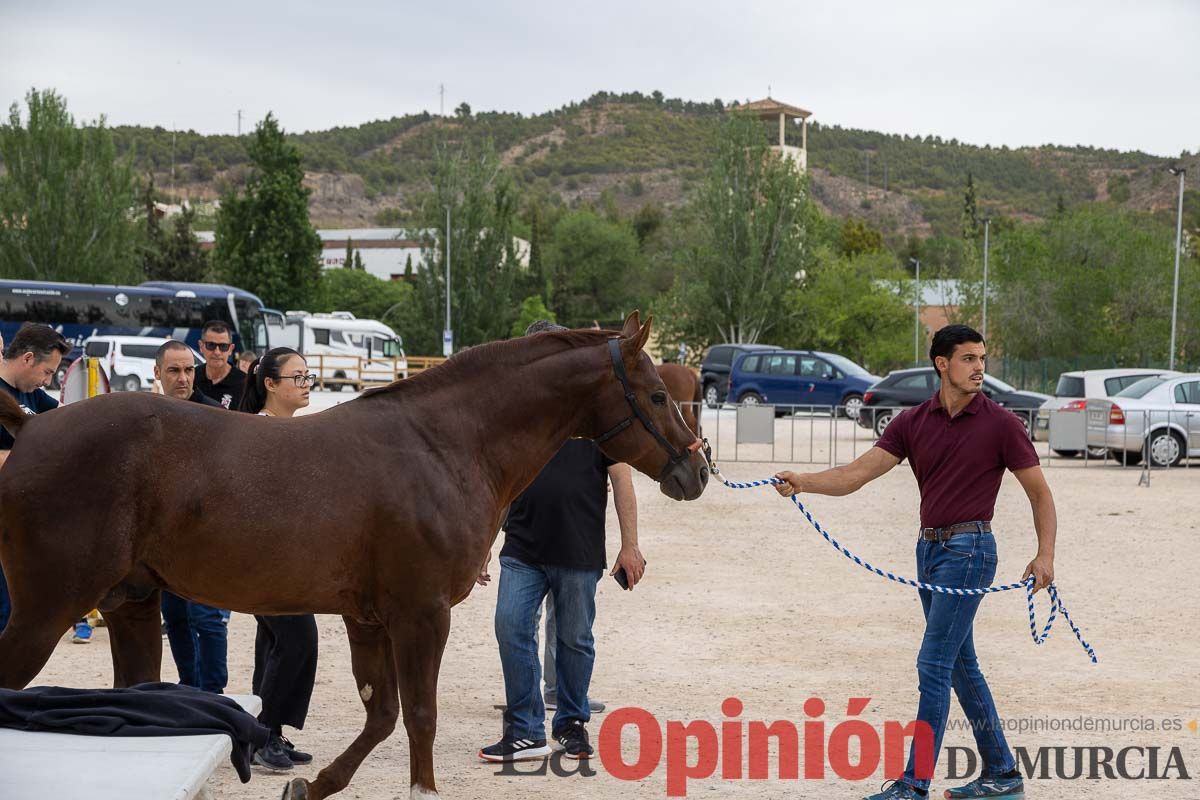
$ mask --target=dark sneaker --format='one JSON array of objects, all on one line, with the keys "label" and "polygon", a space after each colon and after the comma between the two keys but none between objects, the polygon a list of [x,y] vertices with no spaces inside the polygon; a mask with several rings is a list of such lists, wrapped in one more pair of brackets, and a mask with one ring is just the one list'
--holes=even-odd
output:
[{"label": "dark sneaker", "polygon": [[919,794],[915,788],[908,784],[902,781],[895,781],[889,786],[885,786],[881,792],[867,796],[862,800],[924,800],[925,796]]},{"label": "dark sneaker", "polygon": [[293,764],[284,747],[282,737],[274,735],[268,741],[267,745],[255,751],[252,761],[256,765],[278,772],[293,770]]},{"label": "dark sneaker", "polygon": [[501,741],[495,744],[481,749],[478,755],[482,760],[492,762],[508,762],[530,760],[547,757],[551,752],[544,739],[519,739],[510,737],[506,735]]},{"label": "dark sneaker", "polygon": [[1010,778],[993,778],[981,777],[961,787],[948,789],[944,793],[944,797],[950,800],[958,800],[966,798],[989,798],[993,800],[1021,800],[1025,797],[1022,778],[1018,776]]},{"label": "dark sneaker", "polygon": [[[553,711],[557,710],[557,695],[555,691],[548,691],[544,693],[544,706],[549,711]],[[607,708],[604,702],[589,697],[588,700],[590,713],[601,713]]]},{"label": "dark sneaker", "polygon": [[293,764],[304,765],[311,763],[313,759],[312,754],[297,750],[292,742],[284,736],[279,736],[284,751]]},{"label": "dark sneaker", "polygon": [[571,721],[558,730],[555,734],[555,750],[564,752],[565,757],[580,760],[590,758],[594,752],[589,743],[588,735],[584,724],[579,721]]}]

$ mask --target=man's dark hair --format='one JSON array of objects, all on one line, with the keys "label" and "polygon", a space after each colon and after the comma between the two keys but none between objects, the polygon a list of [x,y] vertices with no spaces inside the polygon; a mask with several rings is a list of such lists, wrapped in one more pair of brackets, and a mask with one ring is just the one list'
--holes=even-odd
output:
[{"label": "man's dark hair", "polygon": [[201,332],[201,338],[211,332],[219,334],[226,333],[232,338],[233,332],[230,326],[225,322],[218,320],[212,320],[205,323]]},{"label": "man's dark hair", "polygon": [[70,352],[71,346],[62,335],[46,324],[26,322],[16,332],[4,353],[4,358],[10,360],[19,358],[30,351],[34,354],[37,363],[43,361],[56,351],[65,356]]},{"label": "man's dark hair", "polygon": [[943,327],[934,334],[930,349],[929,356],[940,378],[941,373],[937,368],[936,357],[944,357],[949,359],[958,345],[965,343],[985,343],[984,339],[979,332],[966,325],[957,324]]},{"label": "man's dark hair", "polygon": [[542,319],[535,322],[528,326],[525,335],[530,335],[546,331],[565,331],[569,329],[548,320]]},{"label": "man's dark hair", "polygon": [[182,350],[191,352],[189,347],[185,344],[177,340],[169,340],[160,345],[155,354],[155,364],[161,368],[165,355],[172,350]]}]

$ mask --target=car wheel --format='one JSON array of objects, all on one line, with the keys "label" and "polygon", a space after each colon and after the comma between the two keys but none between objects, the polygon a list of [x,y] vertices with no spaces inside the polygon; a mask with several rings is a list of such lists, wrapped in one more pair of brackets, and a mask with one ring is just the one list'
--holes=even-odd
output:
[{"label": "car wheel", "polygon": [[1089,447],[1086,452],[1089,459],[1104,459],[1107,453],[1107,449],[1104,447]]},{"label": "car wheel", "polygon": [[1109,456],[1119,464],[1126,466],[1135,466],[1141,463],[1142,457],[1141,451],[1126,451],[1111,449],[1108,452]]},{"label": "car wheel", "polygon": [[63,365],[53,374],[51,388],[56,389],[61,389],[65,378],[68,367],[68,365]]},{"label": "car wheel", "polygon": [[121,391],[132,392],[140,391],[142,387],[141,379],[135,375],[130,375],[120,379],[118,383]]},{"label": "car wheel", "polygon": [[857,421],[863,405],[863,399],[862,395],[856,394],[849,394],[843,400],[844,416],[849,419]]},{"label": "car wheel", "polygon": [[1156,467],[1175,467],[1181,463],[1185,450],[1185,444],[1181,441],[1181,437],[1174,431],[1163,429],[1152,433],[1147,444],[1147,451],[1150,464]]},{"label": "car wheel", "polygon": [[882,436],[886,428],[895,416],[895,411],[891,410],[881,410],[876,413],[873,428],[877,438]]},{"label": "car wheel", "polygon": [[1058,456],[1064,458],[1074,458],[1080,455],[1081,451],[1071,450],[1054,450],[1053,452]]},{"label": "car wheel", "polygon": [[763,398],[757,392],[750,391],[743,394],[739,399],[739,404],[751,406],[760,405],[763,403]]},{"label": "car wheel", "polygon": [[711,382],[704,387],[704,399],[708,408],[713,409],[720,407],[720,395],[718,387],[715,382]]}]

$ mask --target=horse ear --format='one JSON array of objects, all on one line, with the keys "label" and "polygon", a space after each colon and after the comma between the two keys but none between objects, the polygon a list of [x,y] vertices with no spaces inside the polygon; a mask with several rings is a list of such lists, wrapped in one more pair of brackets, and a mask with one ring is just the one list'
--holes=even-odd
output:
[{"label": "horse ear", "polygon": [[[628,336],[624,338],[621,344],[624,357],[627,362],[636,363],[638,357],[644,348],[649,336],[653,317],[649,316],[643,325]],[[636,310],[630,318],[636,321]],[[628,319],[625,328],[629,327]]]},{"label": "horse ear", "polygon": [[638,334],[640,326],[639,315],[639,310],[634,310],[627,318],[624,323],[621,333],[621,337],[628,339]]}]

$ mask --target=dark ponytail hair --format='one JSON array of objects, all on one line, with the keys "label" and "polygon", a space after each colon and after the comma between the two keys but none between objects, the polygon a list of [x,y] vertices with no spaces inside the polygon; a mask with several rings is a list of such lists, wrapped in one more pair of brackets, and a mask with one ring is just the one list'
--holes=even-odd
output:
[{"label": "dark ponytail hair", "polygon": [[267,397],[267,392],[264,381],[268,378],[280,380],[282,364],[292,356],[304,356],[296,350],[286,347],[278,347],[270,350],[260,358],[255,360],[248,368],[240,404],[238,410],[254,414],[259,413],[264,407]]}]

